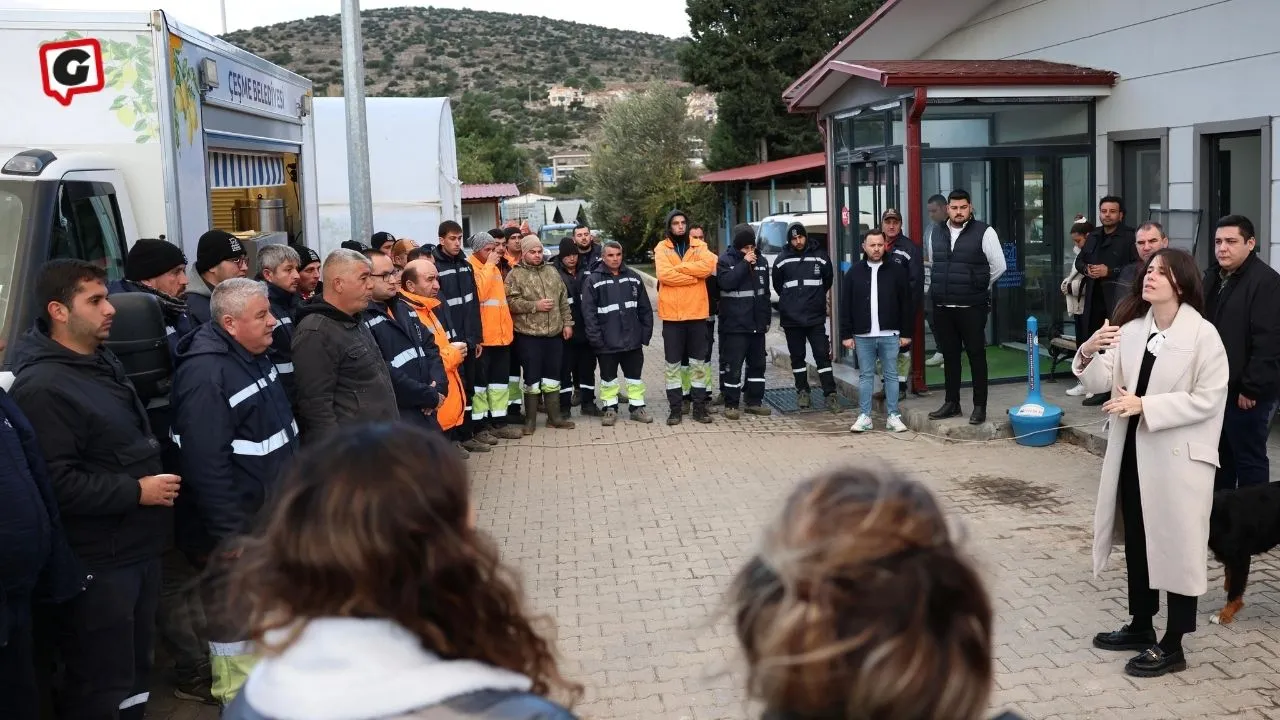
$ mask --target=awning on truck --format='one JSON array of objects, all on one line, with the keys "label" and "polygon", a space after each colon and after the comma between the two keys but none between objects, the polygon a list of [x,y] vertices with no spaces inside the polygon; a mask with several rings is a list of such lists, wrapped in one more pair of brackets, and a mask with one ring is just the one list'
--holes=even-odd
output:
[{"label": "awning on truck", "polygon": [[209,151],[208,156],[209,185],[211,189],[236,189],[281,186],[286,184],[284,162],[281,156],[237,152]]}]

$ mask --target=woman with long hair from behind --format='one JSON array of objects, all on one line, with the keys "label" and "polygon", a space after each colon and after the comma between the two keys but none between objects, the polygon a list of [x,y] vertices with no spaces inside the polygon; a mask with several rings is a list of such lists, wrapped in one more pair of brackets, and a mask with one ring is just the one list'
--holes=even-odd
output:
[{"label": "woman with long hair from behind", "polygon": [[[1140,651],[1124,667],[1128,675],[1151,678],[1187,668],[1182,637],[1196,629],[1197,597],[1206,593],[1209,525],[1229,376],[1228,359],[1216,328],[1202,317],[1202,283],[1193,257],[1180,249],[1161,249],[1151,256],[1113,318],[1079,346],[1072,369],[1088,392],[1113,394],[1101,408],[1112,416],[1095,511],[1093,562],[1095,576],[1105,568],[1117,535],[1124,540],[1130,621],[1118,630],[1099,632],[1093,639],[1094,647],[1115,651]],[[1168,619],[1165,633],[1157,643],[1153,621],[1158,609],[1161,589],[1166,593]]]},{"label": "woman with long hair from behind", "polygon": [[572,703],[582,691],[561,676],[552,648],[523,613],[517,581],[501,566],[493,542],[476,530],[466,471],[452,448],[437,435],[403,425],[381,424],[355,427],[330,439],[295,465],[261,532],[247,541],[232,578],[232,588],[251,609],[247,622],[261,658],[224,720],[373,720],[379,718],[436,719],[572,720],[572,714],[546,697],[555,693]]},{"label": "woman with long hair from behind", "polygon": [[985,715],[992,681],[990,601],[972,564],[955,546],[940,508],[924,486],[889,471],[843,469],[806,481],[793,491],[780,515],[766,529],[761,548],[736,577],[731,595],[737,634],[749,665],[748,692],[765,706],[765,720],[816,718],[834,720],[977,720]]}]

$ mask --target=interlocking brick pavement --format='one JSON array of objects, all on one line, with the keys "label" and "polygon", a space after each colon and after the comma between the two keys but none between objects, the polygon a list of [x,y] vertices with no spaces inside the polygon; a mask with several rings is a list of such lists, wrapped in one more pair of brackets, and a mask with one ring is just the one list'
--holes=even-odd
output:
[{"label": "interlocking brick pavement", "polygon": [[[575,711],[583,718],[757,718],[759,709],[744,700],[742,667],[726,616],[725,593],[733,575],[748,557],[763,525],[796,482],[825,468],[853,462],[889,462],[929,485],[949,510],[988,583],[996,613],[996,686],[991,707],[1014,710],[1033,720],[1175,718],[1280,718],[1280,566],[1267,557],[1255,563],[1246,608],[1231,626],[1210,625],[1206,619],[1223,599],[1220,568],[1211,567],[1210,590],[1200,604],[1201,627],[1187,639],[1189,670],[1152,681],[1124,676],[1125,653],[1104,653],[1089,646],[1092,633],[1116,628],[1126,620],[1121,552],[1100,580],[1090,574],[1091,527],[1100,459],[1076,447],[1023,448],[1007,441],[982,444],[948,444],[919,436],[848,435],[849,413],[836,420],[820,413],[727,421],[666,427],[660,331],[655,333],[644,373],[655,424],[638,425],[621,414],[617,427],[603,428],[596,419],[575,416],[576,430],[546,430],[468,460],[480,522],[498,541],[505,561],[521,573],[532,610],[551,618],[567,675],[585,685],[586,695]],[[187,720],[209,717],[166,703],[151,716]],[[792,381],[789,371],[769,365],[769,387],[785,387]]]}]

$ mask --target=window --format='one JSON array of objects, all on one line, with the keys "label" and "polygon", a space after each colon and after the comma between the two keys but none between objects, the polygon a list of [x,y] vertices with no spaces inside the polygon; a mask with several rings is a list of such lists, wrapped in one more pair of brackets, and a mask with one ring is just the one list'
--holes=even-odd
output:
[{"label": "window", "polygon": [[750,201],[750,215],[749,220],[753,221],[761,218],[760,209],[760,201],[754,199]]},{"label": "window", "polygon": [[777,201],[777,213],[791,213],[791,201]]},{"label": "window", "polygon": [[114,189],[109,183],[76,181],[64,182],[59,188],[57,208],[52,230],[51,258],[78,258],[98,265],[106,271],[109,280],[118,280],[124,277],[124,254],[123,225]]},{"label": "window", "polygon": [[13,192],[0,188],[0,326],[4,325],[10,300],[14,296],[13,282],[17,267],[17,257],[19,246],[24,234],[24,197],[30,200],[30,191],[34,183],[11,183]]},{"label": "window", "polygon": [[1135,227],[1148,219],[1152,210],[1162,209],[1162,193],[1165,175],[1162,159],[1161,143],[1158,139],[1120,143],[1121,179],[1121,194],[1125,201],[1127,214],[1126,223]]},{"label": "window", "polygon": [[462,217],[463,237],[468,238],[472,236],[471,227],[471,219],[469,215],[465,215]]}]

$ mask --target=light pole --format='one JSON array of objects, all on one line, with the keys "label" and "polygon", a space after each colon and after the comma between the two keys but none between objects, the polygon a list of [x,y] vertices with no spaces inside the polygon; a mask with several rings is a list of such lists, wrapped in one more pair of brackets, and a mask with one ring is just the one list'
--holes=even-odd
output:
[{"label": "light pole", "polygon": [[226,0],[220,0],[221,24],[222,34],[226,35],[228,31],[226,8]]},{"label": "light pole", "polygon": [[346,119],[351,239],[368,244],[373,232],[371,185],[365,100],[365,80],[359,0],[342,0],[341,13],[344,97]]}]

